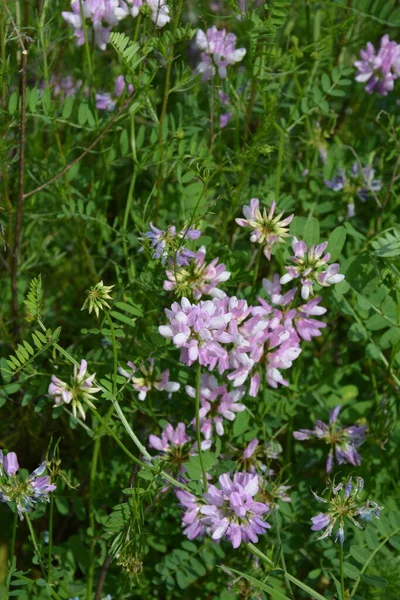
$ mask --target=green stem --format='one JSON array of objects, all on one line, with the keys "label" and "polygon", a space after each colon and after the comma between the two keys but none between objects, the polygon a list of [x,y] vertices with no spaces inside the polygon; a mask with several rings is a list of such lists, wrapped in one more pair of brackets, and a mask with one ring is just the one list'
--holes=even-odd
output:
[{"label": "green stem", "polygon": [[255,270],[254,272],[252,286],[251,297],[254,297],[256,290],[257,281],[258,277],[260,263],[262,252],[263,254],[263,247],[261,244],[257,254],[255,266]]},{"label": "green stem", "polygon": [[[12,566],[15,552],[16,536],[17,529],[18,523],[18,511],[15,509],[12,532],[10,551],[10,571]],[[5,596],[5,600],[8,600],[9,596],[9,589],[10,581],[9,581],[6,587]],[[10,574],[9,572],[7,579],[7,580],[11,579]]]},{"label": "green stem", "polygon": [[91,536],[89,564],[87,583],[87,600],[91,600],[93,588],[94,567],[95,549],[95,525],[93,505],[95,484],[98,460],[101,444],[101,434],[99,433],[95,440],[93,450],[90,475],[89,494],[89,526],[91,530]]},{"label": "green stem", "polygon": [[52,560],[53,540],[53,529],[54,507],[54,496],[52,493],[50,500],[49,524],[49,531],[48,554],[48,570],[47,581],[50,585],[51,581]]},{"label": "green stem", "polygon": [[111,335],[112,346],[113,358],[113,378],[112,387],[113,395],[116,396],[117,392],[117,387],[118,365],[118,358],[116,342],[115,330],[113,322],[110,315],[108,311],[105,311],[105,315],[110,327]]},{"label": "green stem", "polygon": [[196,415],[196,432],[198,452],[199,460],[202,473],[203,485],[205,494],[208,490],[207,474],[204,466],[203,457],[201,446],[201,433],[200,428],[201,424],[200,419],[200,403],[201,381],[201,366],[199,362],[197,366],[196,379],[196,403],[195,407]]},{"label": "green stem", "polygon": [[[30,532],[31,537],[35,552],[38,558],[43,573],[45,573],[45,567],[41,556],[36,537],[36,535],[33,528],[32,523],[28,514],[29,513],[24,513],[25,518]],[[57,600],[61,600],[60,596],[56,593],[54,589],[51,589],[51,593],[53,597]]]},{"label": "green stem", "polygon": [[285,581],[288,592],[293,600],[294,596],[290,581],[287,576],[287,571],[282,542],[280,532],[279,520],[278,519],[277,513],[275,510],[274,515],[274,519],[278,541],[280,548],[280,557],[282,568],[285,573]]},{"label": "green stem", "polygon": [[[326,600],[326,598],[290,574],[285,571],[285,577],[294,584],[301,589],[307,592],[310,596],[316,600]],[[250,551],[273,569],[277,569],[275,563],[265,555],[252,543],[248,543],[247,546]]]},{"label": "green stem", "polygon": [[344,564],[343,547],[341,543],[340,544],[340,578],[341,590],[342,600],[345,600],[345,595],[344,576]]}]

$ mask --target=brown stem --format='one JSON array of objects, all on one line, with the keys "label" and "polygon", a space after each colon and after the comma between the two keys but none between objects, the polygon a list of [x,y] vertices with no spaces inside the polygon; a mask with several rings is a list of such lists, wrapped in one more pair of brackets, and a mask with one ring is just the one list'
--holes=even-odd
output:
[{"label": "brown stem", "polygon": [[118,111],[99,135],[93,142],[89,147],[87,147],[83,153],[53,177],[49,180],[40,186],[24,195],[24,199],[25,199],[42,190],[55,181],[61,177],[67,172],[76,164],[82,160],[97,144],[105,135],[107,133],[114,123],[130,103],[131,96]]},{"label": "brown stem", "polygon": [[17,293],[18,267],[18,257],[20,246],[23,216],[24,196],[25,147],[26,141],[26,80],[27,60],[28,54],[21,37],[22,50],[21,59],[21,68],[20,72],[21,80],[20,84],[21,90],[21,110],[20,141],[19,146],[20,150],[19,163],[18,194],[14,243],[11,259],[11,281],[13,333],[15,338],[19,338],[19,311]]},{"label": "brown stem", "polygon": [[111,554],[108,554],[102,566],[96,588],[95,599],[96,600],[100,600],[105,581],[107,574],[107,572],[110,566],[112,559],[112,558]]}]

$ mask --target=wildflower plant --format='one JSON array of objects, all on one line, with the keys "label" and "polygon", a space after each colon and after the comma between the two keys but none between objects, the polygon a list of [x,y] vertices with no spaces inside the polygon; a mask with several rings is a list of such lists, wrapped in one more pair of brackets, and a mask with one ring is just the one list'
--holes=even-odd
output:
[{"label": "wildflower plant", "polygon": [[398,581],[386,565],[395,566],[400,526],[398,487],[400,256],[399,198],[400,184],[398,93],[400,14],[394,3],[362,0],[310,3],[294,0],[195,3],[169,0],[45,0],[36,3],[0,2],[0,411],[0,514],[3,561],[0,598],[118,598],[179,600],[189,598],[308,598],[323,600],[398,597]]}]

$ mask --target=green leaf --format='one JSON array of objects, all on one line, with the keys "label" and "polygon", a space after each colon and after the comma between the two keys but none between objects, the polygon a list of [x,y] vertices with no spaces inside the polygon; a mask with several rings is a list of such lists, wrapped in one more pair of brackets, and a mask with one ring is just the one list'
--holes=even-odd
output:
[{"label": "green leaf", "polygon": [[324,92],[328,92],[331,86],[331,84],[329,76],[325,73],[324,73],[321,78],[321,82],[322,88]]},{"label": "green leaf", "polygon": [[320,237],[320,227],[319,222],[316,218],[312,217],[307,219],[307,221],[305,225],[304,232],[303,236],[305,241],[308,245],[318,244]]},{"label": "green leaf", "polygon": [[8,111],[10,115],[14,115],[15,111],[16,112],[18,101],[18,95],[15,91],[10,95],[8,105]]},{"label": "green leaf", "polygon": [[346,231],[344,227],[340,226],[335,228],[329,237],[327,250],[331,256],[331,261],[336,261],[339,257],[344,246],[346,239]]},{"label": "green leaf", "polygon": [[[187,473],[191,480],[196,481],[202,479],[202,471],[200,463],[200,459],[198,455],[192,456],[188,462],[184,463]],[[206,471],[210,470],[217,462],[217,460],[214,454],[208,451],[202,453],[202,457],[205,470]]]},{"label": "green leaf", "polygon": [[63,119],[68,120],[72,113],[73,106],[74,102],[74,97],[72,96],[68,96],[65,101],[63,108],[62,117]]},{"label": "green leaf", "polygon": [[350,553],[353,558],[358,562],[363,565],[369,558],[371,553],[365,548],[361,547],[354,546],[350,548]]},{"label": "green leaf", "polygon": [[29,98],[29,110],[33,113],[34,113],[39,99],[39,93],[37,88],[36,87],[31,90]]},{"label": "green leaf", "polygon": [[141,309],[136,305],[127,303],[128,302],[116,302],[115,305],[118,308],[135,316],[139,317],[143,317],[143,313]]},{"label": "green leaf", "polygon": [[88,118],[88,105],[86,102],[82,102],[79,107],[78,112],[78,124],[83,125],[87,122]]},{"label": "green leaf", "polygon": [[377,576],[373,575],[362,574],[361,580],[367,585],[378,588],[384,588],[387,586],[388,582],[386,578],[384,577]]},{"label": "green leaf", "polygon": [[237,437],[243,434],[248,429],[249,425],[249,413],[247,410],[245,411],[237,414],[236,418],[233,424],[233,433],[234,437]]},{"label": "green leaf", "polygon": [[55,497],[55,502],[57,509],[60,514],[65,516],[69,514],[69,508],[68,501],[63,497]]},{"label": "green leaf", "polygon": [[353,564],[348,562],[344,562],[343,569],[344,567],[344,574],[348,577],[352,579],[357,579],[360,573],[359,568],[354,565]]}]

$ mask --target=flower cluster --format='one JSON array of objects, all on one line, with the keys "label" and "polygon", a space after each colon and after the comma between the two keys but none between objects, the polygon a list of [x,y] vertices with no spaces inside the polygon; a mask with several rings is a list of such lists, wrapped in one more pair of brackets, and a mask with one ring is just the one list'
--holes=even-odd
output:
[{"label": "flower cluster", "polygon": [[177,232],[176,227],[172,226],[168,227],[165,231],[159,229],[150,223],[151,231],[144,233],[144,238],[151,242],[151,248],[154,249],[153,258],[161,259],[163,265],[170,256],[175,266],[187,266],[190,260],[196,256],[196,253],[181,245],[184,240],[194,240],[201,236],[201,231],[188,226]]},{"label": "flower cluster", "polygon": [[158,391],[167,391],[170,395],[180,389],[180,384],[169,380],[169,371],[168,369],[164,371],[159,375],[154,372],[155,362],[153,358],[148,359],[149,367],[144,364],[140,365],[139,370],[130,360],[127,364],[131,370],[129,371],[120,367],[118,372],[130,380],[135,391],[139,392],[138,400],[144,401],[149,391],[154,388]]},{"label": "flower cluster", "polygon": [[80,364],[79,371],[76,365],[74,367],[74,372],[72,381],[70,385],[60,379],[56,376],[52,375],[50,384],[48,390],[48,394],[55,400],[54,408],[64,404],[71,404],[74,417],[76,417],[78,411],[84,421],[86,417],[82,403],[93,406],[91,400],[95,398],[94,394],[100,391],[101,388],[93,387],[93,382],[95,378],[95,373],[89,376],[86,374],[87,368],[87,361],[83,359]]},{"label": "flower cluster", "polygon": [[191,539],[203,534],[206,529],[210,531],[212,539],[219,540],[224,537],[232,543],[233,548],[237,548],[243,543],[258,542],[258,535],[262,535],[271,526],[262,518],[268,511],[267,505],[254,499],[259,490],[258,479],[257,475],[252,475],[248,473],[234,473],[232,480],[229,474],[224,474],[219,477],[219,487],[213,484],[209,486],[208,492],[204,493],[205,504],[199,503],[197,499],[189,493],[178,491],[176,493],[185,511],[183,517],[184,533]]},{"label": "flower cluster", "polygon": [[327,459],[326,468],[328,474],[332,469],[335,458],[339,465],[349,463],[354,466],[359,466],[361,463],[361,457],[356,449],[364,442],[367,429],[367,425],[355,425],[348,427],[339,427],[337,421],[341,408],[340,404],[330,412],[329,425],[321,421],[317,421],[316,425],[313,430],[301,429],[293,433],[295,439],[302,441],[314,438],[323,440],[331,446]]},{"label": "flower cluster", "polygon": [[205,32],[199,29],[196,35],[196,46],[201,52],[201,61],[197,68],[198,73],[202,75],[202,80],[207,80],[213,77],[217,71],[221,78],[226,78],[227,74],[227,67],[241,61],[244,57],[246,53],[246,48],[240,48],[236,49],[236,36],[232,33],[227,33],[225,29],[219,30],[214,26]]},{"label": "flower cluster", "polygon": [[376,90],[381,96],[386,96],[388,92],[392,91],[394,87],[394,82],[400,75],[400,45],[395,42],[390,40],[388,35],[385,35],[381,38],[379,50],[377,52],[372,43],[368,42],[366,49],[360,51],[361,60],[356,61],[353,65],[357,68],[358,72],[355,78],[359,83],[366,83],[365,89],[370,95]]},{"label": "flower cluster", "polygon": [[111,30],[115,26],[123,19],[130,15],[136,18],[142,6],[148,7],[152,20],[158,27],[162,27],[170,21],[169,10],[165,0],[119,0],[82,0],[81,5],[79,0],[72,0],[71,5],[71,12],[65,11],[61,13],[63,18],[72,28],[77,41],[78,46],[85,44],[84,21],[87,21],[90,26],[87,31],[90,40],[94,36],[95,44],[104,51],[109,41]]},{"label": "flower cluster", "polygon": [[346,518],[359,529],[364,529],[355,517],[365,518],[372,514],[379,518],[380,511],[384,507],[379,507],[376,502],[368,500],[361,502],[360,496],[364,486],[364,480],[360,477],[349,477],[347,480],[336,485],[330,482],[329,492],[329,499],[325,499],[312,492],[317,501],[328,505],[328,511],[325,513],[321,512],[314,516],[311,520],[313,524],[311,528],[314,532],[324,530],[317,540],[325,539],[333,533],[334,528],[338,525],[335,537],[335,542],[339,539],[342,546],[344,542],[344,527]]},{"label": "flower cluster", "polygon": [[168,291],[174,290],[178,297],[187,296],[193,296],[194,300],[199,300],[203,295],[207,295],[219,298],[225,295],[217,286],[221,283],[226,282],[230,277],[231,273],[228,271],[223,263],[218,264],[219,260],[217,257],[208,264],[205,262],[206,250],[203,245],[188,261],[186,265],[177,265],[172,257],[170,260],[168,269],[166,271],[167,280],[164,281],[163,288]]},{"label": "flower cluster", "polygon": [[56,489],[56,485],[51,484],[50,476],[43,474],[46,468],[46,460],[27,477],[23,477],[18,472],[20,468],[18,462],[17,455],[13,452],[9,452],[6,456],[0,450],[0,502],[14,502],[21,520],[23,517],[23,513],[35,510],[37,502],[41,503],[49,501],[49,494]]},{"label": "flower cluster", "polygon": [[[234,421],[238,412],[242,412],[246,410],[245,405],[239,402],[243,397],[245,393],[243,389],[237,389],[229,392],[226,385],[220,385],[215,377],[204,373],[201,380],[200,393],[201,406],[199,415],[200,417],[200,430],[207,442],[206,448],[211,447],[213,430],[221,437],[224,433],[224,427],[223,420]],[[186,386],[186,391],[190,398],[195,398],[196,394],[196,389],[190,386]],[[195,424],[195,419],[192,423]]]},{"label": "flower cluster", "polygon": [[[99,110],[103,110],[108,112],[112,112],[116,108],[117,99],[121,97],[124,92],[126,85],[125,79],[123,75],[116,77],[114,89],[114,94],[108,93],[103,93],[99,92],[95,94],[96,108]],[[133,94],[134,89],[132,84],[128,84],[127,88],[129,95]]]},{"label": "flower cluster", "polygon": [[88,309],[89,315],[93,310],[98,318],[99,312],[105,308],[111,308],[107,302],[107,300],[113,299],[111,298],[110,293],[114,286],[107,286],[103,284],[103,280],[99,282],[86,291],[87,296],[81,310]]},{"label": "flower cluster", "polygon": [[325,267],[331,258],[329,253],[324,254],[328,245],[327,241],[318,245],[311,245],[309,249],[304,241],[300,241],[294,236],[292,244],[294,255],[291,259],[294,265],[284,267],[287,272],[280,280],[280,284],[285,284],[295,279],[300,278],[301,284],[301,295],[303,299],[307,300],[309,296],[313,294],[313,285],[316,283],[321,286],[326,287],[340,282],[344,279],[344,275],[339,274],[340,265],[336,263],[329,265],[325,270]]},{"label": "flower cluster", "polygon": [[348,173],[343,169],[338,169],[337,174],[330,180],[325,180],[325,185],[330,189],[334,191],[343,191],[345,199],[347,203],[348,217],[351,218],[355,215],[355,199],[356,195],[363,203],[367,200],[370,194],[379,191],[382,187],[382,181],[379,179],[375,179],[375,171],[370,164],[362,167],[356,161]]},{"label": "flower cluster", "polygon": [[242,227],[247,227],[253,230],[250,237],[251,242],[263,245],[263,251],[266,258],[270,261],[272,248],[275,243],[283,242],[289,236],[288,227],[294,216],[293,214],[283,219],[282,220],[283,212],[275,216],[276,202],[272,203],[268,213],[265,207],[261,212],[259,199],[252,198],[249,205],[243,206],[243,213],[246,219],[240,218],[236,218],[236,223]]}]

